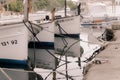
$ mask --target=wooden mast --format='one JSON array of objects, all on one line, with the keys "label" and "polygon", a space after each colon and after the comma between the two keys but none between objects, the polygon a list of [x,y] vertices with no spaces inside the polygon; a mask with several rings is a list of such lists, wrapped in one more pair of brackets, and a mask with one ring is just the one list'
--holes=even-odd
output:
[{"label": "wooden mast", "polygon": [[54,21],[55,19],[55,8],[53,8],[53,10],[51,12],[51,21]]},{"label": "wooden mast", "polygon": [[28,21],[28,13],[29,9],[28,4],[29,0],[24,0],[24,5],[23,3],[24,7],[24,21]]},{"label": "wooden mast", "polygon": [[65,18],[67,16],[67,12],[66,7],[67,9],[67,4],[66,0],[65,1],[64,5],[65,3]]}]

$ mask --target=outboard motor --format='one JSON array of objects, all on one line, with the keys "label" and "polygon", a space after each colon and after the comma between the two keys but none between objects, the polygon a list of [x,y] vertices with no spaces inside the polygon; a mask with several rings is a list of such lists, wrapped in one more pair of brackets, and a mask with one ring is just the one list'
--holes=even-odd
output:
[{"label": "outboard motor", "polygon": [[113,39],[114,38],[114,34],[112,30],[110,29],[106,29],[104,33],[102,35],[102,39],[106,41],[109,41]]}]

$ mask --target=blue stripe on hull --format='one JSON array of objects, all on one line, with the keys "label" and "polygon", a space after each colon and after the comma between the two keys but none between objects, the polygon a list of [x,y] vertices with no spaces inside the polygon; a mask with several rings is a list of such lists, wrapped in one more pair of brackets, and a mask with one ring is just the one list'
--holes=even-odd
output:
[{"label": "blue stripe on hull", "polygon": [[67,37],[74,38],[79,38],[79,35],[81,34],[55,34],[55,37],[65,37],[63,38]]},{"label": "blue stripe on hull", "polygon": [[11,68],[24,69],[28,69],[28,64],[27,60],[18,60],[4,59],[0,59],[0,67],[5,68]]},{"label": "blue stripe on hull", "polygon": [[81,24],[81,26],[97,26],[102,24]]},{"label": "blue stripe on hull", "polygon": [[34,41],[36,42],[31,41],[31,43],[30,41],[28,47],[30,48],[43,49],[49,49],[54,50],[54,42],[38,42]]}]

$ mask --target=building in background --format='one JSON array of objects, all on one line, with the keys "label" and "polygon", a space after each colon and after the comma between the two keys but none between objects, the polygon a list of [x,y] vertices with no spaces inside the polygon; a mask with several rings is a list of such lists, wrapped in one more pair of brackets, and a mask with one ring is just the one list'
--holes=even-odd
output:
[{"label": "building in background", "polygon": [[120,0],[116,0],[115,3],[115,4],[120,6]]}]

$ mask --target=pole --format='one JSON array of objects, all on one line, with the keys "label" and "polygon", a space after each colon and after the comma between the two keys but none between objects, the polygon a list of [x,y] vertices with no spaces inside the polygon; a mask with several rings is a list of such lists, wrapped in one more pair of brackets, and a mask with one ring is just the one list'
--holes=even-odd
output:
[{"label": "pole", "polygon": [[30,1],[32,0],[28,0],[28,13],[32,12],[31,11],[31,6]]},{"label": "pole", "polygon": [[29,12],[28,7],[28,0],[24,0],[24,5],[23,3],[24,7],[24,21],[28,21],[28,10]]},{"label": "pole", "polygon": [[81,59],[82,58],[78,57],[78,65],[80,68],[81,70]]},{"label": "pole", "polygon": [[77,7],[77,10],[78,14],[76,15],[80,15],[81,11],[81,3],[79,3]]},{"label": "pole", "polygon": [[67,13],[66,8],[67,8],[67,4],[66,0],[65,1],[65,18],[67,16],[66,13]]},{"label": "pole", "polygon": [[55,19],[55,8],[53,8],[53,10],[51,12],[51,16],[52,20],[50,21],[54,21]]},{"label": "pole", "polygon": [[53,80],[56,80],[56,69],[53,69]]},{"label": "pole", "polygon": [[68,69],[67,58],[67,54],[65,55],[66,67],[66,80],[68,80]]}]

